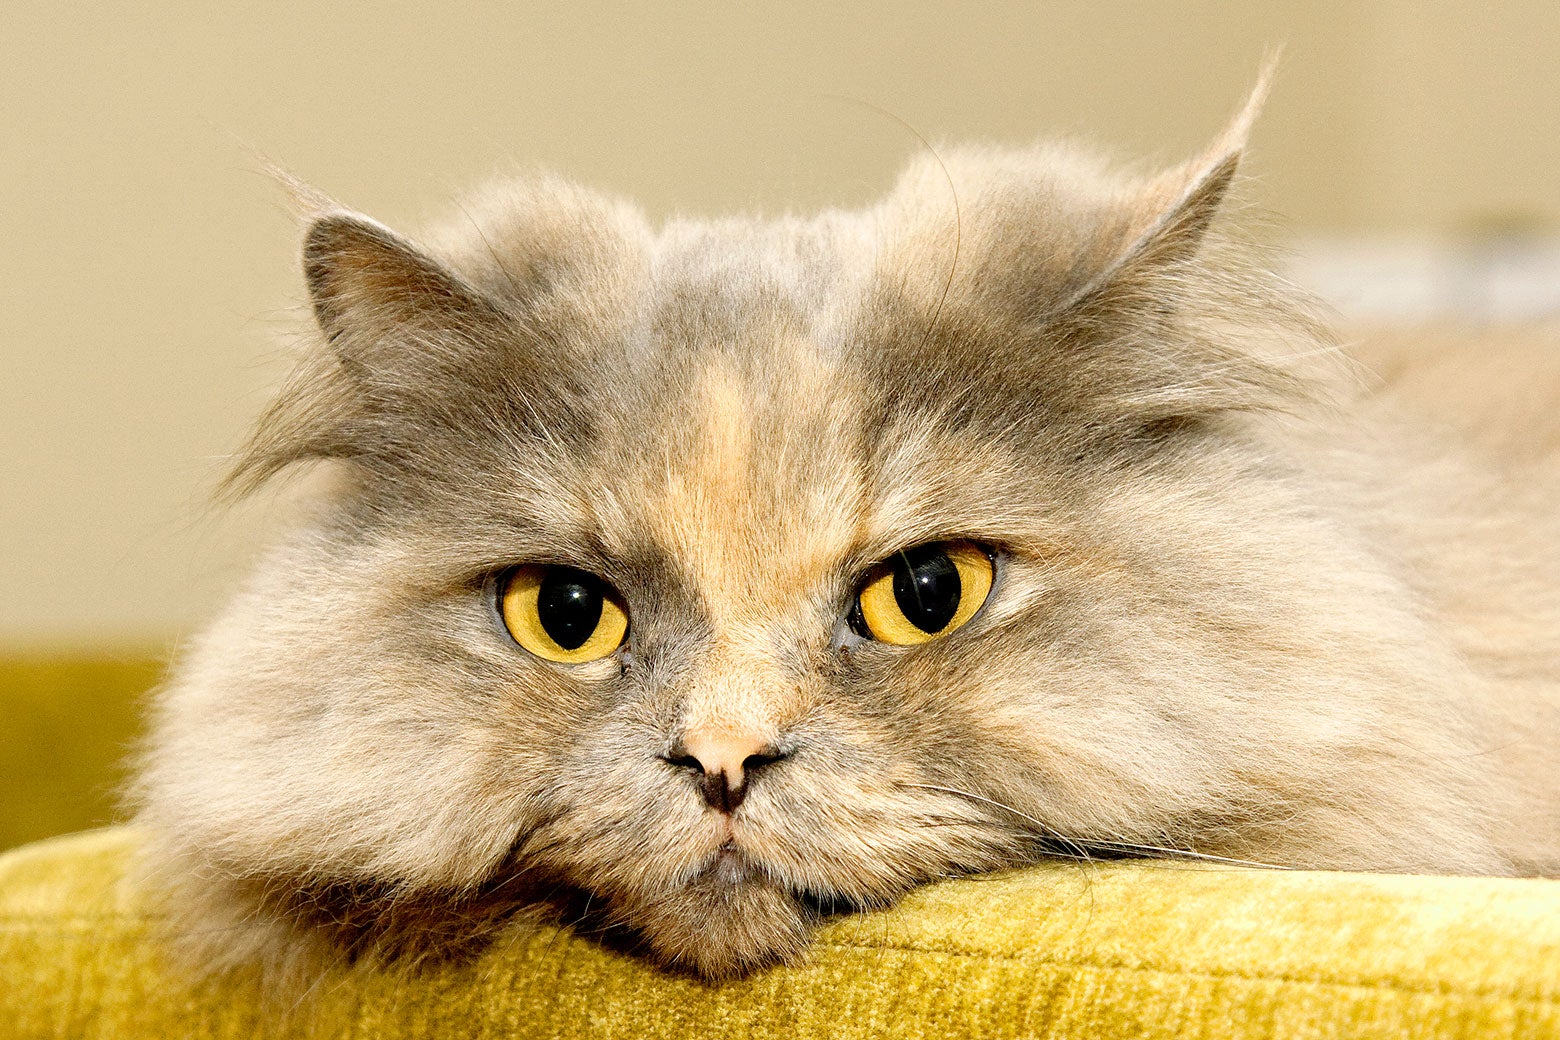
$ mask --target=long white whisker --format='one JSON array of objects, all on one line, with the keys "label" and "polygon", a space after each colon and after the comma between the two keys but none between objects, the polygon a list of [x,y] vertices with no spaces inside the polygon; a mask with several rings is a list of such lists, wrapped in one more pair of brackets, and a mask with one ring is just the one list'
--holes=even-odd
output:
[{"label": "long white whisker", "polygon": [[1105,839],[1087,839],[1084,844],[1128,852],[1143,852],[1246,867],[1275,870],[1291,870],[1298,869],[1291,866],[1197,852],[1189,850]]},{"label": "long white whisker", "polygon": [[936,785],[909,783],[904,783],[900,786],[941,792],[988,804],[1017,816],[1039,828],[1051,839],[1059,842],[1074,852],[1077,857],[1086,860],[1092,860],[1086,848],[1040,821],[1021,812],[1003,803],[962,790]]},{"label": "long white whisker", "polygon": [[1238,866],[1277,870],[1291,870],[1296,868],[1283,865],[1196,852],[1189,850],[1108,839],[1080,839],[1068,837],[1041,821],[1005,803],[966,791],[937,785],[904,783],[900,786],[929,790],[951,794],[1000,809],[1021,819],[1040,829],[1048,837],[1078,850],[1081,856],[1088,859],[1087,850],[1091,847],[1102,850],[1149,853]]}]

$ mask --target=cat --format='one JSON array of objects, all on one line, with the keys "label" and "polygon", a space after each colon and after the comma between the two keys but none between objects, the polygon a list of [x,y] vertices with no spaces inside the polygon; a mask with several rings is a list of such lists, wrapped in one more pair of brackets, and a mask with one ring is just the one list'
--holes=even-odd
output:
[{"label": "cat", "polygon": [[548,175],[500,181],[416,241],[312,194],[302,259],[318,341],[256,430],[231,479],[237,495],[313,463],[308,512],[190,647],[157,698],[133,793],[149,882],[165,895],[172,935],[206,967],[297,964],[316,956],[415,961],[477,948],[522,916],[558,913],[672,968],[720,980],[798,957],[824,914],[886,905],[917,884],[1059,856],[1153,855],[1353,870],[1518,875],[1560,871],[1560,382],[1553,338],[1507,339],[1503,364],[1416,340],[1363,344],[1352,358],[1225,212],[1262,87],[1228,130],[1197,159],[1153,176],[1124,173],[1074,145],[951,149],[914,160],[888,196],[866,210],[779,219],[674,220],[654,229],[633,205]]}]

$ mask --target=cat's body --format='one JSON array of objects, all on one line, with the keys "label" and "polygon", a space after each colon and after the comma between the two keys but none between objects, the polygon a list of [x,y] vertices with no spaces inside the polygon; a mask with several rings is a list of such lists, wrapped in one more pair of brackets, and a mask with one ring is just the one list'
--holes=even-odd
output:
[{"label": "cat's body", "polygon": [[[304,254],[323,342],[257,436],[239,478],[254,483],[298,461],[336,461],[312,514],[192,648],[160,700],[137,791],[154,878],[169,889],[174,926],[214,964],[332,950],[412,954],[486,938],[523,907],[574,895],[584,921],[638,938],[659,960],[727,976],[798,952],[820,910],[882,904],[917,883],[1056,853],[1186,852],[1306,867],[1476,873],[1560,872],[1560,378],[1554,339],[1521,347],[1531,371],[1507,373],[1514,403],[1480,417],[1492,395],[1430,374],[1411,348],[1381,378],[1345,364],[1288,295],[1213,226],[1239,151],[1240,127],[1203,160],[1149,181],[1124,177],[1070,151],[958,152],[917,163],[879,207],[803,220],[674,223],[656,232],[629,206],[546,179],[501,184],[417,248],[353,214],[320,213]],[[979,611],[939,638],[904,647],[865,636],[853,607],[877,564],[921,545],[972,545],[989,554],[992,588]],[[624,646],[584,664],[547,661],[516,644],[502,582],[531,563],[602,577],[628,613]]]}]

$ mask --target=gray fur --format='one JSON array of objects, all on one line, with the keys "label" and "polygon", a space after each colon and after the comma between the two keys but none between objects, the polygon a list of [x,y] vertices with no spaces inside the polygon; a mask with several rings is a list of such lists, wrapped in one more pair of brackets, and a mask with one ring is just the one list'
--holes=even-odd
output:
[{"label": "gray fur", "polygon": [[[1289,291],[1215,219],[1233,175],[1247,115],[1206,157],[1157,178],[1129,178],[1071,149],[962,150],[916,162],[877,207],[804,219],[648,223],[630,206],[547,177],[497,183],[416,244],[346,211],[321,211],[307,233],[304,267],[323,336],[257,432],[232,485],[243,491],[303,462],[332,468],[311,512],[193,645],[159,698],[134,797],[177,935],[204,964],[307,965],[315,955],[447,955],[577,893],[598,925],[669,963],[721,978],[799,954],[820,911],[885,904],[915,884],[1055,854],[1146,848],[1317,868],[1518,874],[1560,869],[1560,559],[1560,436],[1526,452],[1481,450],[1452,414],[1472,397],[1367,386]],[[908,649],[852,639],[842,624],[866,568],[902,548],[947,537],[973,539],[999,552],[999,584],[975,621],[943,639]],[[520,562],[567,563],[602,575],[622,592],[632,619],[626,652],[585,666],[551,665],[520,650],[493,620],[490,576]],[[793,755],[764,769],[735,815],[717,813],[663,756],[692,727],[709,725],[785,740]]]}]

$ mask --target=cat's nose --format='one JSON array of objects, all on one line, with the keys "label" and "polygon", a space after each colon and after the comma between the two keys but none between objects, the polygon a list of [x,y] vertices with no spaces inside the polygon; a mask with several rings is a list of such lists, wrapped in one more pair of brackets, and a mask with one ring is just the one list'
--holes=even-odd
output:
[{"label": "cat's nose", "polygon": [[725,732],[697,732],[688,734],[665,758],[671,763],[688,769],[696,775],[701,793],[707,804],[723,813],[732,813],[743,801],[753,774],[763,767],[787,757],[788,753],[766,740],[748,735]]}]

